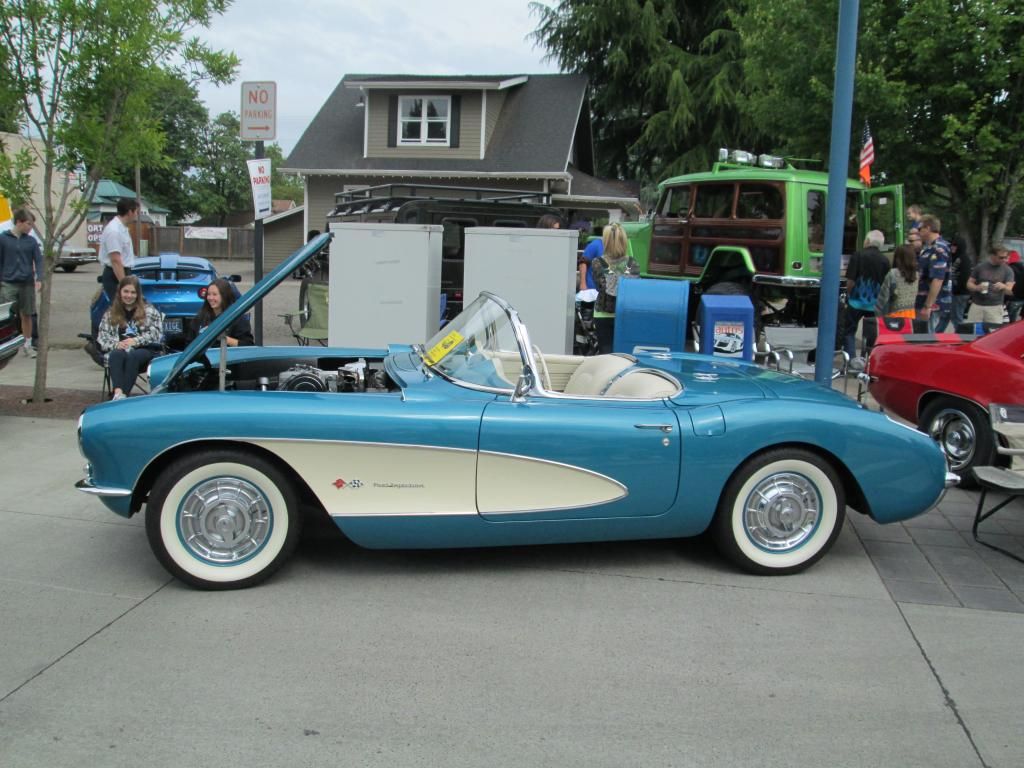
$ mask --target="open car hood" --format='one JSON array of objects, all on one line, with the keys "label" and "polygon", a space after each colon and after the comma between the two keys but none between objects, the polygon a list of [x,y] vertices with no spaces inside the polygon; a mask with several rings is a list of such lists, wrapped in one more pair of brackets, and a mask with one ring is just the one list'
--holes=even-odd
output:
[{"label": "open car hood", "polygon": [[247,312],[281,282],[313,256],[322,250],[333,237],[333,233],[324,233],[310,241],[287,258],[235,302],[190,343],[180,355],[158,389],[162,390],[174,382],[181,372],[206,352],[236,320]]}]

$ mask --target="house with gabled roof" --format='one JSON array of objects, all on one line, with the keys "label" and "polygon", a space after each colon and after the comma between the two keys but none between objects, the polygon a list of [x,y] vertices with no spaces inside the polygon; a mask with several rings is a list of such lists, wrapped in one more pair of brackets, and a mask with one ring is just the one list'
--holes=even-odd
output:
[{"label": "house with gabled roof", "polygon": [[413,183],[537,192],[549,195],[552,204],[568,211],[620,209],[631,213],[636,210],[638,190],[620,182],[608,182],[595,178],[587,77],[575,74],[507,75],[353,75],[345,75],[301,137],[284,164],[283,170],[302,174],[305,179],[304,229],[322,229],[337,193],[386,183]]}]

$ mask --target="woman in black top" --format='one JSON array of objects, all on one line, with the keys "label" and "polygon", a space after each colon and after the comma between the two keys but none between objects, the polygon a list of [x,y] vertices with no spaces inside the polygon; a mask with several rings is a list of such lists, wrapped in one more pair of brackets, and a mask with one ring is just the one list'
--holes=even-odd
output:
[{"label": "woman in black top", "polygon": [[[234,302],[236,298],[234,290],[230,282],[223,278],[218,278],[208,286],[204,304],[192,322],[191,339],[202,332]],[[249,320],[247,315],[243,315],[233,322],[225,333],[228,346],[251,346],[255,344]]]}]

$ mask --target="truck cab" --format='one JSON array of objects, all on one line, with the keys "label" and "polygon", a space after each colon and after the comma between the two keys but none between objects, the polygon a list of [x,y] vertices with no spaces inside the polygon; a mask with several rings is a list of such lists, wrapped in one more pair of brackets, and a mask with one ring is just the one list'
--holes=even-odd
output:
[{"label": "truck cab", "polygon": [[[645,277],[690,280],[696,293],[749,293],[756,306],[760,324],[816,326],[822,272],[828,175],[823,172],[798,169],[777,157],[724,150],[711,171],[670,178],[660,184],[658,202],[651,221],[626,225],[634,254]],[[886,236],[882,251],[890,253],[903,239],[903,185],[870,188],[855,180],[848,180],[846,190],[846,214],[843,238],[843,272],[850,255],[861,246],[868,230],[878,229]]]}]

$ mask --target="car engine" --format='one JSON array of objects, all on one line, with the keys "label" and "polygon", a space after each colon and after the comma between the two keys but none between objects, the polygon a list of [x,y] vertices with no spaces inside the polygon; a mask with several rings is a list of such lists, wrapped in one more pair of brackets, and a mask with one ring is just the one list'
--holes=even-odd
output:
[{"label": "car engine", "polygon": [[324,370],[307,364],[297,364],[279,374],[277,389],[284,391],[333,392],[386,392],[390,390],[388,377],[384,370],[371,368],[363,358],[356,362],[346,364],[335,370]]}]

